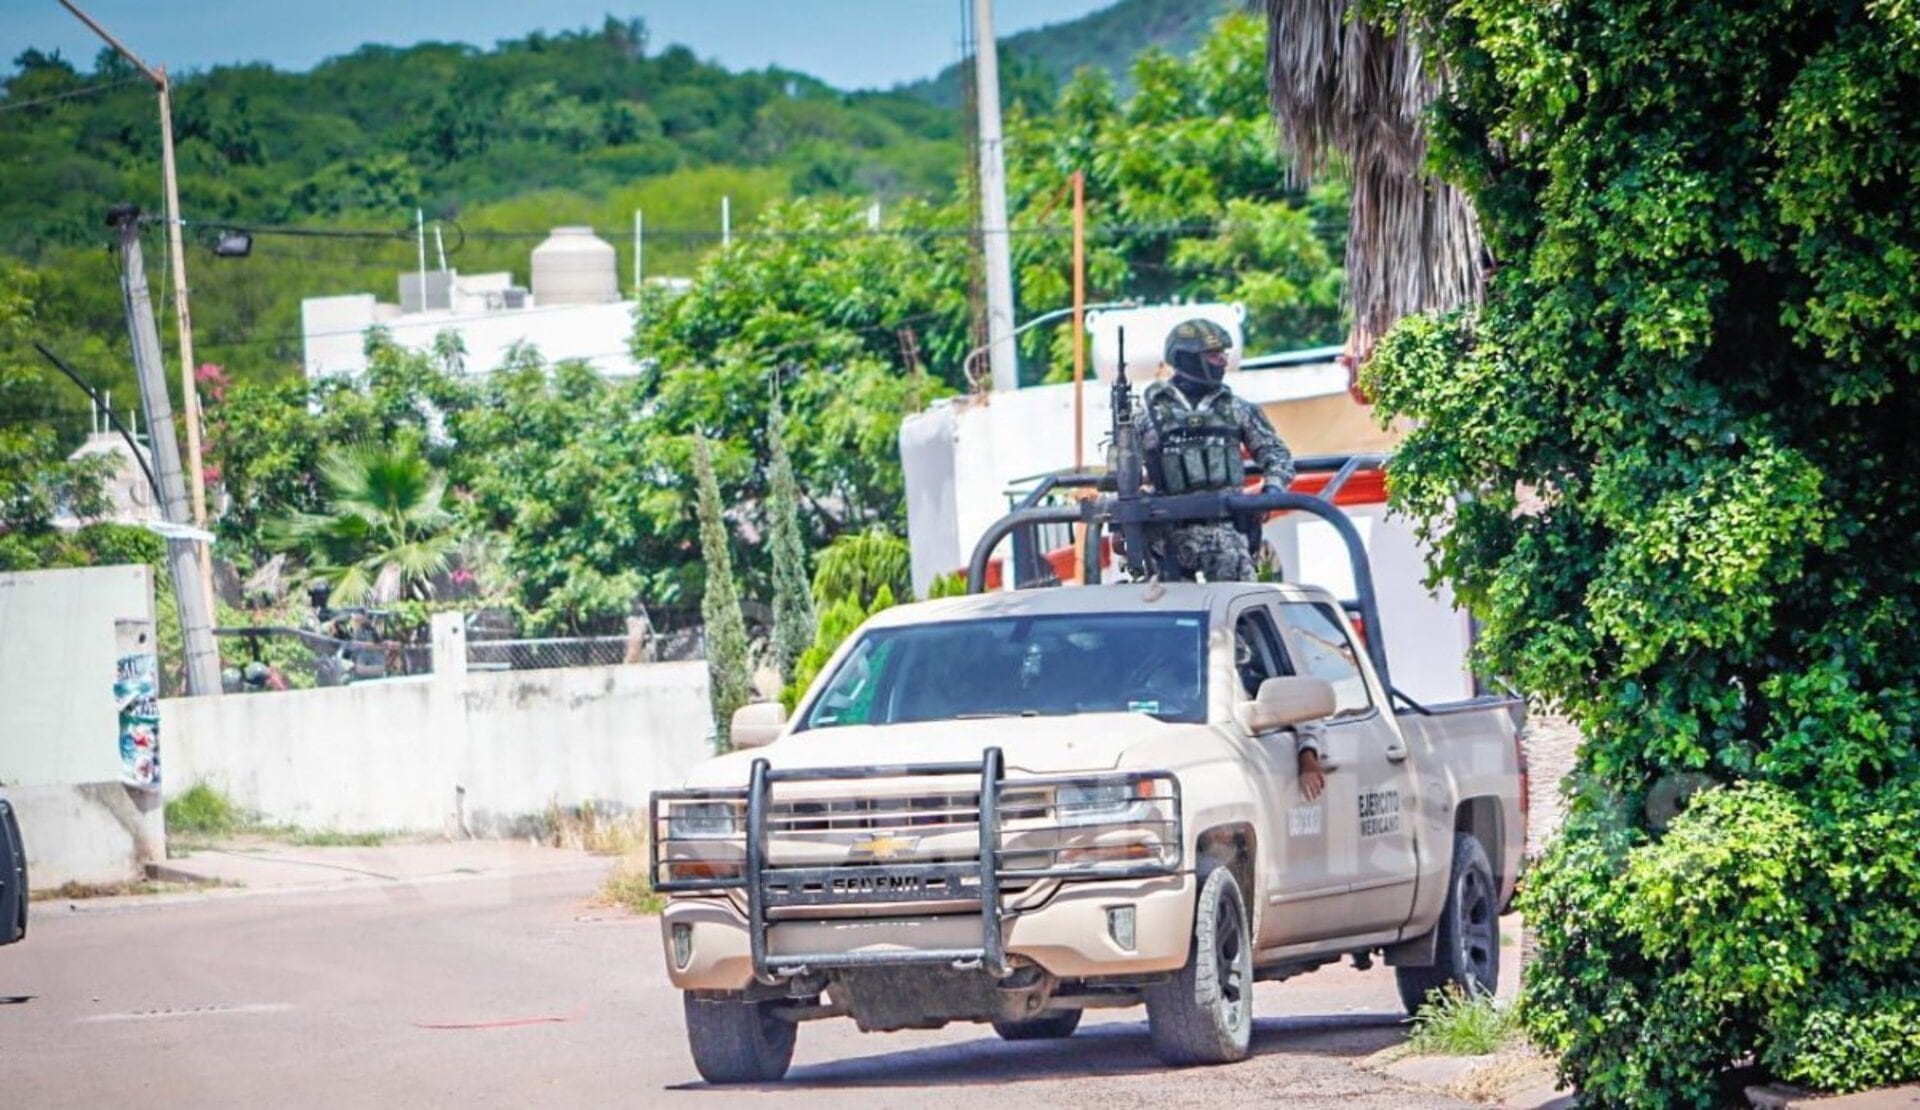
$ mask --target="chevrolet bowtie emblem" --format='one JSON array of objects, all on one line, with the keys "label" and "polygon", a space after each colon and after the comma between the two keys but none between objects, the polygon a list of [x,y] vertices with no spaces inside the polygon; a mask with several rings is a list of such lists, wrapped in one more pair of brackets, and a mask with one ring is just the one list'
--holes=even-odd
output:
[{"label": "chevrolet bowtie emblem", "polygon": [[912,854],[919,842],[920,837],[904,837],[882,834],[863,841],[856,841],[851,847],[851,853],[854,857],[881,860],[892,859]]}]

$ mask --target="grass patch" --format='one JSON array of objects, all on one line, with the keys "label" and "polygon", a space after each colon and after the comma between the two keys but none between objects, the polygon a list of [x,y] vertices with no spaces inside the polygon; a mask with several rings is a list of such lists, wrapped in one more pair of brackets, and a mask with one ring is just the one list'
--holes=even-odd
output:
[{"label": "grass patch", "polygon": [[381,833],[353,833],[330,830],[313,830],[294,827],[283,827],[272,829],[251,831],[298,846],[331,847],[378,847],[386,842],[387,837]]},{"label": "grass patch", "polygon": [[267,824],[257,814],[244,811],[222,792],[201,781],[165,805],[165,821],[169,837],[168,856],[175,857],[196,848],[211,847],[217,843],[239,837],[257,837],[305,847],[378,847],[389,839],[384,833],[354,833],[325,829],[316,830],[293,826]]},{"label": "grass patch", "polygon": [[637,914],[654,917],[662,912],[666,904],[666,897],[652,889],[646,854],[642,852],[621,859],[614,867],[602,885],[599,898],[604,903],[622,906]]},{"label": "grass patch", "polygon": [[580,849],[599,855],[627,857],[643,851],[646,843],[645,814],[604,810],[590,800],[577,807],[564,807],[550,803],[545,815],[546,835],[544,839],[551,847]]},{"label": "grass patch", "polygon": [[31,890],[29,902],[80,900],[113,897],[169,894],[219,888],[239,887],[244,884],[225,880],[214,880],[190,883],[139,880],[110,884],[89,884],[70,881],[56,888]]},{"label": "grass patch", "polygon": [[243,823],[239,811],[225,794],[201,781],[165,805],[165,821],[168,831],[203,836],[232,835]]},{"label": "grass patch", "polygon": [[1468,1056],[1491,1054],[1520,1041],[1522,1036],[1513,1006],[1501,1006],[1493,998],[1483,995],[1470,996],[1454,989],[1433,995],[1413,1018],[1413,1032],[1407,1043],[1408,1050],[1414,1054]]}]

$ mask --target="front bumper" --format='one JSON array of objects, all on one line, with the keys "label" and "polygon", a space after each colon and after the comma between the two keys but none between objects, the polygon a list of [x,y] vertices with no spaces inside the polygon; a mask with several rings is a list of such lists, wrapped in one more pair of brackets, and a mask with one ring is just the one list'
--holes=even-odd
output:
[{"label": "front bumper", "polygon": [[[1085,979],[1160,974],[1184,966],[1189,956],[1195,897],[1194,875],[1181,873],[1152,878],[1061,883],[1044,902],[1030,909],[1006,911],[1000,923],[1001,947],[1010,963],[1032,963],[1059,979]],[[981,915],[964,913],[920,916],[833,918],[773,921],[766,930],[767,951],[771,957],[824,953],[858,958],[891,954],[907,962],[922,954],[978,949],[984,925]],[[749,988],[755,978],[747,917],[730,897],[676,897],[660,918],[663,953],[673,985],[685,991],[738,991]],[[1133,945],[1125,948],[1112,933],[1109,910],[1133,909]],[[686,930],[676,945],[676,929]]]},{"label": "front bumper", "polygon": [[[764,984],[823,971],[923,965],[980,968],[999,979],[1015,969],[1007,946],[1042,899],[1060,902],[1054,919],[1078,914],[1103,922],[1084,942],[1056,943],[1051,925],[1034,937],[1065,966],[1087,966],[1100,936],[1136,953],[1140,942],[1139,908],[1132,907],[1130,929],[1106,926],[1107,910],[1079,891],[1115,883],[1178,885],[1184,864],[1179,783],[1168,771],[1133,771],[1007,779],[1001,749],[987,748],[980,763],[773,770],[765,759],[754,761],[746,789],[660,792],[652,798],[650,844],[652,885],[662,893],[697,896],[687,920],[666,924],[667,963],[678,975],[695,967],[692,934],[735,921],[741,937],[714,938],[708,947],[729,963],[742,940],[749,979]],[[850,819],[862,830],[859,844],[827,851],[870,851],[876,858],[794,858],[799,849],[833,844],[841,813],[805,800],[806,790],[859,788],[871,780],[944,781],[930,812],[886,793]],[[705,825],[676,832],[675,806],[688,805]],[[923,839],[938,850],[897,862],[894,855],[914,852]],[[782,784],[801,793],[778,803],[773,793]],[[970,780],[975,793],[955,796],[955,779]],[[1133,932],[1133,945],[1107,934]]]}]

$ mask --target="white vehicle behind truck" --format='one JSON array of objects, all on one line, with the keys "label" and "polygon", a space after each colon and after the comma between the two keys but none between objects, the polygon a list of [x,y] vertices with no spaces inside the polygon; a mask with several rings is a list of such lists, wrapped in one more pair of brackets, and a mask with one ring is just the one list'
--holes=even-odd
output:
[{"label": "white vehicle behind truck", "polygon": [[[1248,1054],[1253,983],[1282,979],[1346,958],[1391,964],[1409,1011],[1440,986],[1493,991],[1499,970],[1499,914],[1514,890],[1525,840],[1521,702],[1501,696],[1419,707],[1392,690],[1359,542],[1347,527],[1362,597],[1340,601],[1322,589],[1280,584],[1139,582],[979,594],[898,607],[871,618],[837,653],[788,720],[777,705],[747,706],[734,719],[735,752],[701,765],[685,787],[652,799],[653,882],[671,897],[660,921],[669,976],[684,993],[688,1036],[698,1071],[711,1082],[769,1081],[785,1075],[802,1022],[848,1016],[869,1032],[984,1020],[1009,1040],[1071,1036],[1084,1010],[1145,1005],[1153,1046],[1168,1063],[1224,1063]],[[1325,790],[1310,801],[1298,781],[1294,729],[1323,721]],[[1296,494],[1267,494],[1245,503],[1339,515]],[[1366,616],[1371,643],[1357,635],[1348,611]]]}]

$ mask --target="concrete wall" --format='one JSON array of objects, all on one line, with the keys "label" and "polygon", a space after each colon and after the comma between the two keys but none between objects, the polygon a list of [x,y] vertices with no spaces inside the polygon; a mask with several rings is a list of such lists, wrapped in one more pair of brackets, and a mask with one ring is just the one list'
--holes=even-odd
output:
[{"label": "concrete wall", "polygon": [[[18,812],[34,885],[40,889],[70,882],[107,884],[139,878],[144,863],[164,858],[164,836],[158,795],[122,785],[118,707],[113,691],[117,662],[116,621],[154,619],[153,577],[148,566],[121,566],[0,574],[0,780]],[[164,772],[168,738],[162,728],[159,744]]]},{"label": "concrete wall", "polygon": [[644,807],[650,790],[678,785],[692,766],[709,755],[711,726],[705,663],[665,663],[532,671],[458,674],[458,667],[426,678],[388,680],[336,688],[163,701],[163,732],[168,738],[168,797],[204,780],[271,822],[342,831],[420,831],[488,835],[511,831],[556,803]]}]

